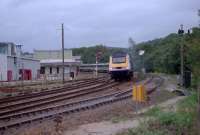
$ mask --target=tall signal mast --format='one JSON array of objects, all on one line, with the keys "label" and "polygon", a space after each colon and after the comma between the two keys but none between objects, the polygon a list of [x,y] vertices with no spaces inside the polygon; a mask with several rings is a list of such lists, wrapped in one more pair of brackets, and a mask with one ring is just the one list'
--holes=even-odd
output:
[{"label": "tall signal mast", "polygon": [[199,29],[200,27],[200,9],[198,9],[198,14],[199,18],[198,22],[199,20],[198,24],[199,22],[198,26],[199,24]]}]

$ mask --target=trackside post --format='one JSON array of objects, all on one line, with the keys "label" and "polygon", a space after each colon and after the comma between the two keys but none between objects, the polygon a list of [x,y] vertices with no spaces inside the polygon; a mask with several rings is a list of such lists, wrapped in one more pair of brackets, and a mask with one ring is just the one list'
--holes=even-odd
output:
[{"label": "trackside post", "polygon": [[147,100],[147,96],[146,91],[144,85],[140,84],[141,85],[133,85],[132,96],[133,101],[136,103],[136,114],[138,110],[138,104],[141,103],[145,103]]}]

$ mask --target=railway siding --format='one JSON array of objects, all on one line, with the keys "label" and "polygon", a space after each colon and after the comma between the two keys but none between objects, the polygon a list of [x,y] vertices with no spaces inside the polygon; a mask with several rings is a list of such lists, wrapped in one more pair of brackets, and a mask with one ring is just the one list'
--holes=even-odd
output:
[{"label": "railway siding", "polygon": [[[29,123],[33,121],[42,120],[46,118],[50,118],[59,115],[72,113],[93,108],[114,102],[120,101],[121,100],[126,99],[132,96],[131,93],[132,89],[127,89],[129,90],[123,90],[123,92],[117,92],[110,94],[98,97],[92,98],[87,99],[69,103],[63,104],[58,105],[53,107],[44,107],[38,108],[38,106],[36,105],[37,108],[34,110],[29,110],[21,112],[16,112],[16,110],[10,111],[13,113],[8,113],[8,112],[1,115],[0,118],[1,123],[0,125],[0,129],[4,130],[10,127],[13,127],[18,126],[22,124]],[[143,83],[147,84],[148,88],[148,94],[150,94],[157,88],[162,84],[162,78],[156,77],[148,79]],[[101,88],[97,88],[94,91],[102,90],[103,88],[99,87]],[[156,80],[157,80],[157,83],[151,83]],[[108,86],[105,86],[104,89],[109,88]],[[89,93],[84,93],[87,94]]]}]

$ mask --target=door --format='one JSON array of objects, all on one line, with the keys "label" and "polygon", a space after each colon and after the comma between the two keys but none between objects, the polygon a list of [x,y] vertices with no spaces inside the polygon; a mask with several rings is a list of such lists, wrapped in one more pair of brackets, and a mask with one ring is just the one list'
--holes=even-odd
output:
[{"label": "door", "polygon": [[28,70],[28,80],[32,80],[32,74],[31,70]]},{"label": "door", "polygon": [[12,72],[13,71],[9,70],[7,72],[7,81],[12,81]]}]

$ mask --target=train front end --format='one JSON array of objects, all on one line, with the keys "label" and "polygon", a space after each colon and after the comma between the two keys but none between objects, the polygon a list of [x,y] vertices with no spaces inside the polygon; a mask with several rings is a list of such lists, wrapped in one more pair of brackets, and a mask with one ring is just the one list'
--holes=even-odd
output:
[{"label": "train front end", "polygon": [[112,79],[118,80],[127,79],[125,80],[130,80],[132,76],[132,72],[131,68],[130,59],[129,55],[126,53],[114,53],[111,57],[110,55],[109,66],[109,72],[111,76]]}]

